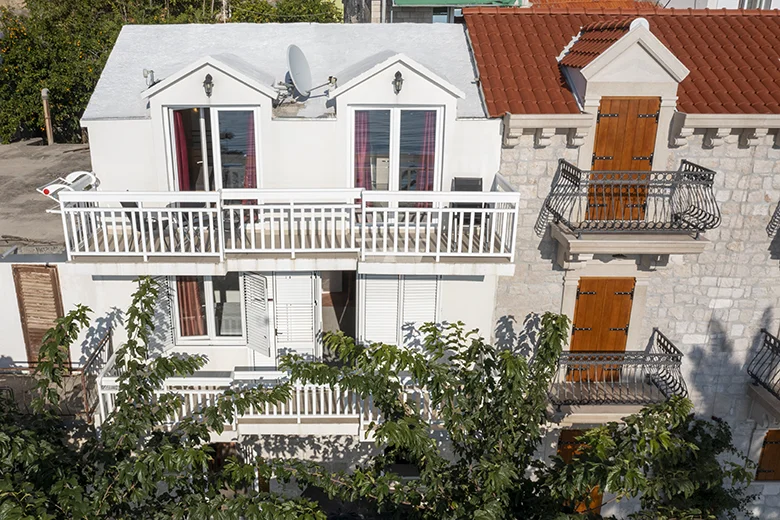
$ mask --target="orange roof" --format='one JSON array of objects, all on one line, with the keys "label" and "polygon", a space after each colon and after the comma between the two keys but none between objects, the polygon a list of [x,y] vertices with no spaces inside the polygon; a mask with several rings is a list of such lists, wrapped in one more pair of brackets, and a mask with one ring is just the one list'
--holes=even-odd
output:
[{"label": "orange roof", "polygon": [[622,8],[631,9],[642,9],[653,10],[658,7],[654,2],[642,0],[530,0],[532,8],[586,8],[591,9],[595,8],[614,9]]},{"label": "orange roof", "polygon": [[463,9],[480,76],[480,81],[488,112],[494,118],[509,112],[515,114],[571,114],[581,112],[561,72],[557,57],[583,29],[582,41],[573,46],[564,64],[575,67],[584,67],[625,33],[625,24],[639,16],[648,20],[651,31],[691,72],[678,89],[678,109],[687,113],[736,114],[780,114],[780,11],[709,10],[639,9],[557,9],[480,7]]}]

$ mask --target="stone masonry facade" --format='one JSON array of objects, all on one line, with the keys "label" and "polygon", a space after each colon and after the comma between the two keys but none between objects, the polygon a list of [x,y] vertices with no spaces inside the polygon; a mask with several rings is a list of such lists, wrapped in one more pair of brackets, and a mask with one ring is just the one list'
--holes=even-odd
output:
[{"label": "stone masonry facade", "polygon": [[[710,243],[700,255],[671,255],[667,263],[650,274],[644,318],[639,336],[647,339],[655,327],[664,332],[684,354],[683,373],[696,410],[702,417],[717,416],[731,424],[736,446],[756,460],[766,428],[780,428],[766,420],[754,420],[753,406],[747,390],[750,380],[746,368],[757,347],[761,327],[776,334],[780,328],[780,253],[777,242],[768,238],[765,229],[780,197],[780,148],[772,145],[775,137],[772,132],[750,147],[740,147],[737,134],[726,136],[720,146],[705,149],[701,133],[695,132],[683,146],[670,149],[668,164],[654,167],[677,169],[681,160],[686,159],[716,171],[715,191],[722,216],[720,227],[703,234]],[[496,300],[497,339],[506,327],[507,316],[513,316],[515,331],[522,334],[526,317],[540,312],[561,310],[564,272],[555,262],[556,244],[547,230],[541,239],[533,230],[548,192],[560,157],[576,164],[577,150],[566,146],[565,134],[553,137],[551,144],[544,148],[535,147],[532,135],[522,135],[517,147],[503,149],[501,173],[521,195],[515,276],[500,279]],[[753,491],[760,494],[754,513],[763,520],[780,519],[780,482],[753,484]],[[626,515],[636,504],[624,504],[619,512]]]}]

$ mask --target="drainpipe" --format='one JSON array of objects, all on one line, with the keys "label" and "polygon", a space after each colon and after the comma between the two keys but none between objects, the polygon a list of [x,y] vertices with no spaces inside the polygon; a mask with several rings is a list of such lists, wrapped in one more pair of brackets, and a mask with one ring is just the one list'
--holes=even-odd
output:
[{"label": "drainpipe", "polygon": [[41,90],[41,94],[43,105],[44,114],[45,122],[45,126],[47,141],[47,145],[51,145],[54,144],[53,130],[52,125],[50,112],[49,99],[49,90],[45,88]]}]

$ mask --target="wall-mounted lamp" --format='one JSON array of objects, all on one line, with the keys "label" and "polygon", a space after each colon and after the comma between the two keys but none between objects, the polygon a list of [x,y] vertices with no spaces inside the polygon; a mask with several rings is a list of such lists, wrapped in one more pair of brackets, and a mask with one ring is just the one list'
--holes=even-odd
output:
[{"label": "wall-mounted lamp", "polygon": [[400,93],[404,80],[400,71],[395,72],[394,80],[392,81],[394,93],[396,94],[396,95]]},{"label": "wall-mounted lamp", "polygon": [[203,87],[206,95],[210,98],[212,94],[214,85],[212,80],[212,76],[208,73],[205,77],[203,84]]}]

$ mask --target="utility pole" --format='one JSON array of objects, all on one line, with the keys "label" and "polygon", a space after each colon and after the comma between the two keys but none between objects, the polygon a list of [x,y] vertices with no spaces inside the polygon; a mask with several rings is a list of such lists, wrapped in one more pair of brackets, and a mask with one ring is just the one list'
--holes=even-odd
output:
[{"label": "utility pole", "polygon": [[49,99],[49,90],[45,88],[41,90],[41,94],[43,105],[44,114],[45,122],[45,126],[47,141],[47,145],[51,145],[54,144],[53,130],[52,125],[50,112]]}]

